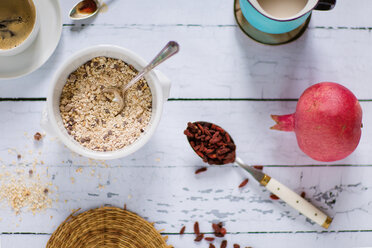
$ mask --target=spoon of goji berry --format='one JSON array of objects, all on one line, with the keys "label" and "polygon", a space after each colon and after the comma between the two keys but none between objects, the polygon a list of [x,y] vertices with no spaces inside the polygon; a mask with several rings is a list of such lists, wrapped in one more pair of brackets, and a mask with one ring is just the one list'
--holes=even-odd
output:
[{"label": "spoon of goji berry", "polygon": [[207,122],[198,121],[193,123],[189,122],[185,131],[184,132],[192,148],[203,161],[211,165],[220,165],[234,163],[247,171],[262,185],[279,198],[316,223],[327,229],[331,225],[332,219],[314,206],[305,199],[275,179],[264,173],[262,171],[244,163],[243,160],[236,156],[236,147],[234,142],[229,133],[217,125]]}]

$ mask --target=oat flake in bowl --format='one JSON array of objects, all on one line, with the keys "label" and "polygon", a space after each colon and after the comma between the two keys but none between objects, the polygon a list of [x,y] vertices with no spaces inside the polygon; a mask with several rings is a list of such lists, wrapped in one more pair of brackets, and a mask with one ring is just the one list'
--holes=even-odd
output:
[{"label": "oat flake in bowl", "polygon": [[62,90],[60,101],[60,111],[63,123],[69,135],[70,135],[83,146],[94,151],[113,151],[121,149],[131,144],[139,138],[150,122],[152,109],[152,95],[149,86],[144,78],[127,90],[125,100],[125,107],[122,112],[118,115],[119,109],[119,104],[112,101],[113,95],[102,91],[107,88],[121,86],[129,82],[137,74],[137,70],[132,66],[127,64],[119,59],[104,57],[95,57],[81,66],[69,75],[66,83]]}]

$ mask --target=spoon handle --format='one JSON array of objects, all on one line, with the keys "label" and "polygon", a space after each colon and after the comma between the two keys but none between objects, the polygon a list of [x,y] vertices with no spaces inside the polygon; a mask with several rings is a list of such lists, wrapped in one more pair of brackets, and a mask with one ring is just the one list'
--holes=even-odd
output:
[{"label": "spoon handle", "polygon": [[131,80],[123,89],[123,93],[129,88],[133,85],[139,80],[147,73],[166,60],[175,54],[179,51],[179,46],[177,42],[173,41],[169,41],[166,45],[155,57],[147,66],[136,75],[136,77]]},{"label": "spoon handle", "polygon": [[282,200],[295,209],[324,228],[326,229],[331,225],[332,219],[318,209],[305,199],[281,183],[275,179],[264,173],[246,164],[237,156],[235,163],[244,169],[252,175],[259,183],[267,188],[271,192],[277,196]]},{"label": "spoon handle", "polygon": [[305,199],[281,183],[275,179],[270,177],[266,173],[264,179],[260,183],[264,186],[271,192],[277,196],[282,200],[305,216],[324,228],[328,229],[333,219],[331,218],[318,209],[313,205]]},{"label": "spoon handle", "polygon": [[151,70],[169,58],[175,54],[179,51],[179,46],[177,42],[173,41],[169,41],[166,45],[155,57],[146,68],[150,68],[148,69]]}]

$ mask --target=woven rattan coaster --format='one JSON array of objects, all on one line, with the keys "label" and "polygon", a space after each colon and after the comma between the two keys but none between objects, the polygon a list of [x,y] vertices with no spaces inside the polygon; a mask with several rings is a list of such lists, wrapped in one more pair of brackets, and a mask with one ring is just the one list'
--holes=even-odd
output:
[{"label": "woven rattan coaster", "polygon": [[172,246],[167,245],[165,241],[166,237],[161,236],[159,232],[153,227],[153,225],[137,215],[129,211],[114,207],[102,207],[84,212],[75,216],[72,214],[62,223],[52,235],[47,244],[47,248],[135,248],[171,248]]}]

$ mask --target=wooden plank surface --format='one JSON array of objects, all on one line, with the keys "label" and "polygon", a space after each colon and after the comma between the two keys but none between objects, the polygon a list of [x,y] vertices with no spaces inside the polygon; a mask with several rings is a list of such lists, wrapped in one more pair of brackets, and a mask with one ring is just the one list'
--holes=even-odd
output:
[{"label": "wooden plank surface", "polygon": [[[17,216],[5,202],[1,202],[0,227],[1,247],[33,248],[44,247],[51,233],[76,208],[88,209],[108,204],[121,207],[126,203],[129,209],[154,222],[175,247],[207,247],[207,243],[194,244],[191,224],[198,220],[203,232],[211,232],[210,222],[223,221],[227,225],[229,246],[234,242],[256,248],[262,247],[283,248],[369,247],[372,243],[371,191],[372,161],[370,135],[372,100],[369,80],[372,76],[369,66],[371,55],[371,17],[366,13],[372,6],[370,0],[340,1],[332,12],[314,12],[308,30],[298,41],[278,47],[264,46],[245,37],[235,23],[231,1],[173,1],[167,0],[151,1],[107,0],[108,10],[90,21],[74,22],[68,20],[67,13],[74,0],[65,0],[61,2],[64,27],[61,41],[54,54],[44,66],[32,74],[19,79],[0,81],[0,146],[0,174],[8,172],[15,176],[18,170],[33,168],[44,183],[51,183],[49,195],[53,200],[52,206],[43,212],[34,215],[26,210]],[[92,45],[107,43],[129,48],[149,61],[170,38],[179,41],[182,52],[159,68],[172,80],[171,99],[165,104],[163,118],[155,135],[145,147],[127,158],[111,161],[95,161],[83,158],[71,152],[56,139],[48,135],[39,143],[33,140],[32,135],[41,129],[39,124],[48,89],[56,69],[75,52]],[[320,81],[335,81],[343,84],[355,93],[361,102],[364,113],[362,138],[358,149],[347,159],[331,163],[321,163],[310,159],[299,150],[293,133],[276,132],[268,129],[273,123],[269,114],[286,114],[295,111],[296,100],[307,86]],[[211,167],[203,174],[195,175],[194,171],[204,165],[188,146],[182,133],[187,121],[206,120],[218,123],[229,131],[238,145],[238,154],[248,163],[265,165],[264,171],[298,192],[306,191],[306,197],[336,219],[328,232],[311,223],[280,201],[270,200],[269,193],[251,179],[245,189],[236,188],[247,175],[240,168],[228,165]],[[181,237],[178,233],[182,225],[187,225],[187,234]],[[17,154],[23,157],[18,161]]]},{"label": "wooden plank surface", "polygon": [[[124,159],[107,161],[107,164],[114,166],[121,165],[124,161],[126,166],[155,166],[160,167],[194,165],[199,166],[203,164],[201,160],[195,156],[183,133],[188,121],[207,120],[218,124],[228,130],[236,142],[238,155],[248,163],[273,166],[312,165],[345,165],[368,166],[372,164],[372,145],[367,139],[372,135],[370,127],[372,113],[371,102],[361,102],[362,108],[365,109],[363,123],[364,127],[362,137],[359,145],[355,152],[346,159],[330,163],[317,162],[307,157],[298,147],[294,133],[274,131],[269,129],[275,123],[270,117],[270,113],[283,114],[291,113],[295,108],[296,102],[250,101],[172,101],[165,104],[163,116],[157,131],[149,143],[136,153]],[[32,158],[28,153],[34,145],[31,136],[37,131],[43,130],[39,126],[41,112],[45,104],[44,102],[1,102],[0,107],[4,121],[0,125],[4,133],[0,138],[3,147],[0,151],[0,159],[8,157],[8,148],[14,148]],[[80,163],[80,158],[74,155],[57,140],[53,137],[53,142],[49,142],[41,147],[43,151],[39,158],[49,165],[57,162],[71,160],[75,163]],[[9,161],[15,160],[14,156],[10,154]],[[23,122],[24,117],[28,120],[27,125]],[[27,132],[27,137],[23,134]],[[156,159],[161,159],[157,163]]]},{"label": "wooden plank surface", "polygon": [[[358,149],[358,156],[341,162],[342,166],[330,166],[326,164],[314,163],[318,166],[304,166],[315,162],[302,155],[296,146],[293,134],[264,132],[266,124],[272,124],[266,115],[267,111],[278,111],[293,107],[295,102],[284,104],[266,101],[177,101],[166,103],[165,112],[157,133],[149,143],[140,151],[125,159],[104,162],[85,159],[67,150],[54,137],[46,136],[41,143],[35,142],[32,137],[35,131],[40,131],[39,120],[45,102],[21,102],[0,102],[3,119],[0,128],[5,133],[0,139],[0,143],[7,144],[0,152],[3,167],[1,171],[14,171],[20,168],[27,170],[36,164],[35,173],[39,173],[44,181],[52,183],[50,196],[54,201],[52,207],[44,212],[34,215],[26,211],[17,216],[6,204],[2,206],[0,229],[6,233],[25,232],[50,234],[75,208],[88,209],[106,204],[122,207],[126,203],[128,208],[156,223],[157,227],[175,235],[183,224],[191,228],[194,221],[200,221],[202,230],[209,231],[211,222],[224,221],[229,232],[239,236],[236,240],[249,241],[251,235],[257,232],[267,235],[274,234],[280,240],[282,236],[297,237],[299,242],[304,239],[297,232],[307,233],[306,239],[312,239],[318,231],[321,238],[313,241],[311,245],[339,244],[332,241],[336,232],[341,238],[348,235],[359,237],[359,232],[371,233],[371,185],[372,167],[368,164],[352,165],[355,159],[368,157],[368,143],[362,143]],[[237,148],[244,159],[266,165],[264,171],[300,193],[304,191],[312,202],[336,218],[330,230],[332,235],[311,223],[280,201],[271,201],[268,192],[251,179],[247,187],[239,191],[237,186],[248,175],[237,167],[225,166],[209,167],[208,171],[196,176],[193,172],[203,164],[192,152],[182,134],[185,123],[192,118],[213,120],[224,126],[231,126],[231,134],[245,146]],[[279,141],[288,145],[287,156],[297,163],[286,163],[290,160],[281,152],[273,152],[283,147]],[[221,114],[207,114],[214,109],[222,109]],[[363,238],[355,243],[353,238],[348,244],[364,244]],[[173,237],[176,246],[182,239],[177,235]],[[22,154],[22,159],[18,162],[16,154]],[[273,145],[271,149],[258,144]],[[371,103],[362,103],[363,108]],[[260,124],[255,130],[257,120]],[[258,241],[256,247],[262,247]],[[25,126],[24,119],[29,120]],[[263,154],[259,151],[268,151]]]},{"label": "wooden plank surface", "polygon": [[[35,73],[16,80],[6,80],[0,83],[0,97],[45,97],[54,73],[61,63],[75,52],[92,45],[106,43],[118,45],[131,49],[149,61],[170,38],[179,41],[181,48],[181,53],[159,68],[173,81],[171,98],[297,98],[309,85],[323,81],[336,81],[348,87],[361,99],[370,99],[369,90],[369,79],[372,75],[369,65],[372,52],[369,48],[372,39],[365,18],[351,18],[346,14],[339,18],[341,14],[351,8],[352,1],[342,2],[330,13],[314,13],[312,24],[303,37],[290,44],[278,47],[261,45],[247,38],[233,22],[233,11],[226,11],[227,6],[216,7],[216,13],[213,20],[214,25],[204,24],[203,20],[210,20],[195,12],[196,20],[191,22],[189,14],[202,9],[189,3],[181,13],[177,13],[178,18],[167,18],[167,23],[163,14],[157,14],[152,24],[134,22],[138,19],[116,18],[120,7],[115,7],[120,1],[114,1],[115,5],[109,11],[98,16],[91,26],[81,26],[82,23],[72,23],[66,19],[61,41],[55,53],[47,63]],[[152,17],[159,3],[148,2],[137,5],[133,1],[133,11],[142,6],[149,6],[143,15]],[[364,7],[372,6],[371,1],[363,1]],[[67,8],[64,4],[62,9],[67,13]],[[125,6],[124,1],[120,2],[120,6]],[[129,15],[138,15],[136,11]],[[143,18],[148,22],[151,18]],[[111,12],[115,18],[110,17]],[[209,5],[214,5],[211,1]]]},{"label": "wooden plank surface", "polygon": [[[296,248],[300,247],[307,248],[314,248],[313,241],[318,240],[316,248],[328,248],[330,243],[340,248],[353,247],[346,245],[352,242],[358,243],[362,247],[369,247],[371,236],[369,233],[360,232],[358,233],[344,233],[341,235],[334,233],[323,234],[315,233],[308,234],[304,233],[298,233],[291,235],[290,240],[287,233],[265,234],[250,234],[228,235],[226,236],[229,241],[228,245],[232,247],[232,243],[237,243],[244,247],[243,245],[247,245],[253,247],[267,247],[269,246],[274,248],[281,247],[280,244],[286,244],[285,248]],[[13,248],[45,247],[45,245],[50,235],[37,235],[37,239],[32,235],[1,235],[2,247]],[[194,239],[194,235],[186,235],[180,238],[176,235],[169,235],[169,243],[182,243],[182,246],[177,247],[208,247],[208,245],[205,241],[200,244],[195,244]]]}]

